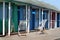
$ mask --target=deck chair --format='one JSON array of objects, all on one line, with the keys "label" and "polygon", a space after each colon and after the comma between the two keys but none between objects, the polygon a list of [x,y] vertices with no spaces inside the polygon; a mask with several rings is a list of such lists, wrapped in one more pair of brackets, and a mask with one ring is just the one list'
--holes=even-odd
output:
[{"label": "deck chair", "polygon": [[40,31],[41,33],[44,29],[45,31],[45,24],[47,21],[47,19],[43,20],[42,19],[42,23],[41,21],[38,28]]},{"label": "deck chair", "polygon": [[19,33],[22,33],[20,32],[21,28],[19,27],[23,27],[23,24],[26,24],[26,21],[20,21],[18,27],[18,35],[23,35]]}]

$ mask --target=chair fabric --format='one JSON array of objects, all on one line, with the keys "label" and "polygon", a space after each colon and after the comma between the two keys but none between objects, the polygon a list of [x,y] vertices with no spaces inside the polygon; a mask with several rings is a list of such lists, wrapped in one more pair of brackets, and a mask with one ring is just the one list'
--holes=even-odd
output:
[{"label": "chair fabric", "polygon": [[44,20],[43,19],[41,23],[40,21],[39,28],[37,29],[42,30],[43,30],[44,26],[45,28],[45,24],[47,21],[47,19]]}]

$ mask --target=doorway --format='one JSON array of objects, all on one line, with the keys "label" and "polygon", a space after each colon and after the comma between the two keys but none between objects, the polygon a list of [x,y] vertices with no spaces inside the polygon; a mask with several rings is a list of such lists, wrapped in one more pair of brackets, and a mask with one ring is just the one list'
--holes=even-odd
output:
[{"label": "doorway", "polygon": [[26,32],[26,6],[25,5],[21,5],[19,6],[18,7],[18,28],[19,32]]},{"label": "doorway", "polygon": [[35,11],[32,11],[31,14],[31,19],[30,26],[30,30],[34,30],[35,26]]},{"label": "doorway", "polygon": [[39,15],[38,8],[33,8],[31,9],[30,18],[30,30],[37,30],[39,25]]},{"label": "doorway", "polygon": [[[26,9],[25,5],[15,5],[17,4],[14,5],[13,3],[12,8],[12,13],[11,17],[12,15],[11,20],[11,29],[12,27],[11,35],[13,33],[17,33],[18,31],[21,32],[26,32]],[[19,31],[19,29],[20,29],[20,30]]]},{"label": "doorway", "polygon": [[56,16],[55,12],[51,12],[50,15],[50,28],[55,28],[55,26]]}]

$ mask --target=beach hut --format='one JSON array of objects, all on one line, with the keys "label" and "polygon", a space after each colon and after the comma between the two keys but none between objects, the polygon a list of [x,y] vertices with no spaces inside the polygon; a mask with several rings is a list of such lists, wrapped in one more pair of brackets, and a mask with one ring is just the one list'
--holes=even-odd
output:
[{"label": "beach hut", "polygon": [[[41,1],[33,0],[0,0],[0,35],[7,35],[7,33],[10,37],[10,34],[17,33],[19,32],[17,31],[22,32],[24,31],[28,33],[31,31],[38,30],[40,23],[44,20],[47,19],[46,23],[45,24],[45,29],[47,30],[56,28],[60,27],[60,11],[55,7],[51,5]],[[41,24],[42,26],[43,24],[44,23]]]}]

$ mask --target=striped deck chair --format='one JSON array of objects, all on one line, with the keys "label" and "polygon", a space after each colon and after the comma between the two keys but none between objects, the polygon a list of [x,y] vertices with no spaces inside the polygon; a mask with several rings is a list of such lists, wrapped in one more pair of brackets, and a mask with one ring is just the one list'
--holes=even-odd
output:
[{"label": "striped deck chair", "polygon": [[47,21],[47,19],[43,20],[42,19],[42,23],[41,21],[38,28],[39,29],[41,33],[45,28],[45,24]]}]

